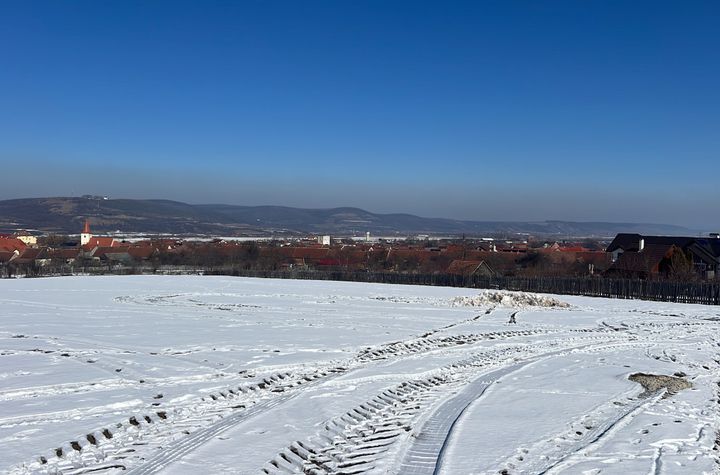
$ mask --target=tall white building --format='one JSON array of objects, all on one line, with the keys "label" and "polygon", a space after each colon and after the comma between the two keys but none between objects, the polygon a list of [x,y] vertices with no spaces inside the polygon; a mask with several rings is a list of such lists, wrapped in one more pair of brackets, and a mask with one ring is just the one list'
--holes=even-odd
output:
[{"label": "tall white building", "polygon": [[80,242],[81,246],[84,246],[89,243],[92,238],[92,235],[90,229],[90,225],[89,220],[86,220],[84,226],[83,230],[80,236]]}]

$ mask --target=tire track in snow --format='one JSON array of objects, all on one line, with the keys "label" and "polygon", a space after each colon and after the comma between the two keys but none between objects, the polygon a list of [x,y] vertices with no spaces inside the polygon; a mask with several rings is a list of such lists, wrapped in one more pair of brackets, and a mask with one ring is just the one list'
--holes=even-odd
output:
[{"label": "tire track in snow", "polygon": [[496,381],[502,377],[512,373],[531,363],[531,361],[526,361],[487,373],[466,386],[461,393],[441,405],[425,423],[416,437],[414,442],[406,454],[400,468],[400,472],[404,475],[436,475],[439,471],[454,426],[468,407],[475,401],[484,395],[485,391]]},{"label": "tire track in snow", "polygon": [[[404,475],[436,475],[440,473],[444,456],[449,445],[453,429],[468,407],[482,397],[490,386],[501,378],[513,373],[535,362],[577,351],[593,351],[599,348],[609,346],[605,344],[588,344],[575,346],[531,356],[523,361],[494,370],[479,377],[464,387],[459,394],[446,401],[434,411],[424,424],[411,447],[406,453],[399,471]],[[621,343],[622,346],[633,343]]]},{"label": "tire track in snow", "polygon": [[[66,473],[79,474],[89,472],[97,473],[104,470],[109,466],[127,468],[142,464],[148,450],[138,451],[139,446],[157,447],[169,441],[169,449],[178,446],[188,450],[199,445],[198,441],[205,441],[217,431],[221,432],[232,425],[278,404],[298,393],[299,389],[324,381],[345,371],[343,367],[331,367],[308,374],[280,373],[265,377],[259,382],[207,395],[199,401],[194,400],[191,406],[182,406],[161,410],[157,409],[130,417],[125,422],[87,434],[56,448],[50,456],[41,456],[37,461],[17,467],[10,473]],[[174,449],[173,454],[181,453]]]},{"label": "tire track in snow", "polygon": [[[598,346],[598,342],[588,343],[581,338],[577,338],[563,348],[557,348],[557,342],[544,343],[541,347],[518,346],[491,350],[429,372],[430,376],[403,382],[388,389],[344,414],[328,421],[322,431],[304,442],[294,441],[263,467],[262,472],[266,474],[302,473],[316,475],[346,475],[379,472],[388,468],[383,464],[392,461],[393,444],[404,437],[408,437],[414,423],[452,390],[461,389],[461,393],[445,402],[431,414],[416,438],[417,447],[408,454],[400,470],[402,474],[434,473],[436,463],[454,423],[465,408],[479,397],[492,382],[531,363],[543,358]],[[604,346],[618,337],[605,336]],[[475,378],[471,384],[467,384],[468,378]]]},{"label": "tire track in snow", "polygon": [[630,423],[631,420],[651,406],[658,402],[665,392],[661,389],[647,398],[643,398],[627,406],[613,417],[600,424],[592,430],[586,433],[586,437],[577,442],[571,450],[561,456],[560,459],[546,465],[546,467],[537,471],[538,475],[553,474],[560,473],[575,464],[573,459],[583,452],[592,451],[603,445],[607,439],[621,428]]},{"label": "tire track in snow", "polygon": [[180,458],[206,442],[239,423],[249,419],[256,415],[273,408],[298,395],[294,393],[278,397],[263,403],[257,404],[242,412],[233,414],[208,427],[196,431],[165,448],[158,454],[152,457],[136,468],[128,471],[128,475],[149,475],[160,471],[167,465]]},{"label": "tire track in snow", "polygon": [[[149,444],[155,446],[172,435],[184,439],[199,431],[187,447],[178,442],[178,447],[185,447],[172,452],[176,457],[200,445],[214,436],[214,427],[221,432],[227,428],[246,419],[239,414],[235,416],[235,409],[229,400],[236,396],[235,389],[231,388],[202,398],[202,411],[191,410],[187,414],[190,402],[180,406],[129,418],[131,431],[127,431],[127,422],[111,429],[117,436],[109,445],[86,443],[87,436],[81,436],[62,449],[62,455],[58,457],[40,457],[40,466],[34,462],[30,464],[30,473],[47,473],[54,467],[61,471],[71,469],[78,473],[101,470],[103,465],[114,460],[122,460],[124,466],[129,467],[143,463],[142,454],[148,450],[136,451],[139,438],[153,436]],[[280,379],[275,375],[263,380],[265,396],[272,392],[279,392],[316,379],[318,373],[326,377],[328,370],[336,374],[339,366],[343,372],[348,368],[357,369],[375,361],[399,358],[444,349],[451,350],[490,340],[499,340],[559,333],[559,330],[543,330],[535,329],[432,337],[436,332],[432,331],[424,336],[403,341],[388,343],[365,349],[349,360],[332,369],[317,368],[310,378],[307,374],[294,374],[292,380],[276,386]],[[575,338],[601,339],[618,333],[600,328],[568,329],[563,334],[587,334]],[[247,413],[247,407],[258,402],[256,398],[245,402],[242,409]],[[180,433],[176,430],[177,426],[190,427],[191,431]],[[216,422],[218,417],[230,420],[225,423]],[[109,442],[101,437],[92,436],[96,441]],[[165,464],[170,458],[157,455]],[[167,416],[159,420],[157,415],[161,412]],[[273,406],[259,406],[269,408]]]}]

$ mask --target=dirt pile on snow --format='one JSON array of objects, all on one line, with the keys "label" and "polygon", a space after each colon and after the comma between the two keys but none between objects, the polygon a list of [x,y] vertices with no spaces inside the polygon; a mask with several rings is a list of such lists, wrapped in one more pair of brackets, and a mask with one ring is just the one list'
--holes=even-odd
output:
[{"label": "dirt pile on snow", "polygon": [[636,373],[629,376],[628,379],[642,385],[645,390],[642,396],[647,397],[659,390],[665,388],[666,392],[662,398],[667,398],[677,393],[681,390],[691,388],[692,384],[685,379],[681,377],[662,375],[658,375],[642,373]]},{"label": "dirt pile on snow", "polygon": [[450,302],[454,306],[469,306],[476,307],[499,306],[514,308],[539,307],[552,307],[567,308],[571,306],[568,303],[560,301],[554,298],[533,293],[501,291],[483,291],[479,295],[471,297],[456,297]]}]

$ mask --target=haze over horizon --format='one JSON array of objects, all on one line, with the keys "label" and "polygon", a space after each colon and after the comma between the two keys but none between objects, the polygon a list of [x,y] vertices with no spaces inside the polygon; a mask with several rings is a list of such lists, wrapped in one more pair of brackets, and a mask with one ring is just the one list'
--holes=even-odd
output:
[{"label": "haze over horizon", "polygon": [[665,223],[704,229],[719,228],[720,64],[717,2],[435,2],[71,2],[33,1],[3,4],[0,20],[0,60],[6,66],[0,78],[0,160],[5,174],[0,199],[103,194],[116,198],[159,198],[186,202],[326,208],[352,206],[376,212],[487,221],[535,221],[554,220]]}]

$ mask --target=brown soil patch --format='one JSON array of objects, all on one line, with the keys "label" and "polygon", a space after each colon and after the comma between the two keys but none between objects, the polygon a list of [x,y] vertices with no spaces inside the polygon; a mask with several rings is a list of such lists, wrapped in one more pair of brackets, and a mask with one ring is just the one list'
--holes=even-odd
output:
[{"label": "brown soil patch", "polygon": [[627,378],[630,380],[636,382],[642,385],[645,391],[641,396],[646,397],[664,388],[666,391],[662,398],[667,398],[675,394],[684,389],[692,388],[692,383],[681,377],[662,375],[658,375],[643,373],[634,373]]}]

